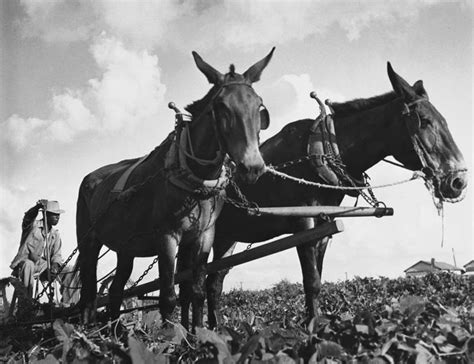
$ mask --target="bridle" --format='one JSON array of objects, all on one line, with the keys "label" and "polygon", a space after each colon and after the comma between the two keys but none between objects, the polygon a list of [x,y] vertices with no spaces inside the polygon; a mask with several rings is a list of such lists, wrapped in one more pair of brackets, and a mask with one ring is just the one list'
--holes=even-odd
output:
[{"label": "bridle", "polygon": [[[226,162],[227,156],[224,148],[224,144],[217,125],[217,120],[214,110],[214,102],[225,88],[232,85],[241,85],[250,87],[256,96],[258,96],[249,83],[238,81],[230,81],[222,84],[214,93],[207,104],[198,116],[193,119],[192,115],[180,111],[172,102],[167,105],[176,112],[175,121],[174,141],[168,154],[169,158],[166,164],[169,168],[168,173],[168,178],[173,185],[199,196],[206,198],[217,193],[226,188],[231,176],[231,169],[230,164]],[[217,136],[219,149],[217,150],[215,158],[208,160],[197,157],[194,152],[190,132],[190,127],[191,123],[195,124],[210,112],[211,114],[213,127]],[[203,166],[221,166],[221,171],[219,177],[213,180],[205,180],[197,176],[189,167],[187,163],[188,158]]]},{"label": "bridle", "polygon": [[[220,165],[224,160],[226,152],[224,147],[225,143],[217,124],[217,120],[214,109],[214,102],[226,87],[237,85],[249,87],[256,96],[259,97],[249,83],[241,81],[228,81],[221,84],[209,101],[206,106],[195,119],[191,115],[183,113],[176,113],[176,122],[175,129],[177,133],[177,139],[178,145],[183,155],[201,165]],[[210,112],[213,123],[213,127],[217,137],[219,149],[217,150],[215,158],[209,160],[200,158],[195,155],[192,145],[191,134],[190,136],[189,127],[191,123],[196,124]],[[186,140],[180,140],[184,138]]]},{"label": "bridle", "polygon": [[[466,196],[462,195],[457,198],[450,198],[443,195],[441,187],[442,180],[447,178],[451,175],[461,172],[466,172],[468,169],[454,169],[446,172],[438,170],[433,164],[430,155],[421,141],[417,133],[421,126],[421,118],[414,105],[427,100],[424,98],[420,98],[408,103],[404,102],[404,109],[402,112],[411,142],[414,150],[418,157],[422,167],[423,177],[426,186],[439,201],[434,203],[437,205],[445,201],[452,203],[460,201]],[[411,124],[413,115],[416,117],[416,128]]]}]

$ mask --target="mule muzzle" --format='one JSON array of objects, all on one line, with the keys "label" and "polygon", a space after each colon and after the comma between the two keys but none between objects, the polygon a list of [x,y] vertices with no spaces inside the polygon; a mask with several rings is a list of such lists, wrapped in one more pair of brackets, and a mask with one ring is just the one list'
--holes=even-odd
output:
[{"label": "mule muzzle", "polygon": [[238,179],[247,184],[251,184],[255,183],[258,179],[265,171],[265,164],[260,154],[259,153],[252,158],[246,160],[248,161],[238,163],[236,169]]},{"label": "mule muzzle", "polygon": [[467,173],[466,169],[461,171],[450,172],[447,176],[441,179],[440,187],[440,191],[439,191],[443,198],[450,199],[456,199],[460,197],[466,188],[468,183]]}]

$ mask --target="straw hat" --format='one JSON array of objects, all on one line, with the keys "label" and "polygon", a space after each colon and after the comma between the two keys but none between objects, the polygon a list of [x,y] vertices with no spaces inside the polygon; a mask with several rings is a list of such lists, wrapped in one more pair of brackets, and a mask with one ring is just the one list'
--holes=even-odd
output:
[{"label": "straw hat", "polygon": [[48,199],[46,207],[46,211],[57,214],[65,213],[65,210],[60,209],[59,206],[59,201],[49,200]]}]

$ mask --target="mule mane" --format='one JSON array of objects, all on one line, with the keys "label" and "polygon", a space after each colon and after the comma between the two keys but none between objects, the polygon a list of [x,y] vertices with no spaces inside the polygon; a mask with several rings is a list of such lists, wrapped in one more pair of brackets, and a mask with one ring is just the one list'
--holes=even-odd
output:
[{"label": "mule mane", "polygon": [[336,115],[341,116],[345,116],[357,112],[365,111],[387,103],[397,98],[398,97],[395,92],[392,91],[387,93],[380,95],[368,98],[360,98],[352,100],[346,102],[336,103],[338,102],[331,103],[331,107],[333,108]]},{"label": "mule mane", "polygon": [[[202,99],[193,102],[185,107],[185,110],[192,114],[194,116],[201,114],[210,102],[214,96],[216,90],[220,88],[221,85],[214,85]],[[229,73],[224,75],[224,85],[226,82],[239,81],[243,81],[245,80],[243,76],[235,72],[235,67],[232,63],[229,68]]]},{"label": "mule mane", "polygon": [[215,90],[218,88],[215,84],[202,99],[193,102],[185,107],[185,110],[189,112],[191,115],[196,116],[201,114],[204,109],[210,102],[215,93]]}]

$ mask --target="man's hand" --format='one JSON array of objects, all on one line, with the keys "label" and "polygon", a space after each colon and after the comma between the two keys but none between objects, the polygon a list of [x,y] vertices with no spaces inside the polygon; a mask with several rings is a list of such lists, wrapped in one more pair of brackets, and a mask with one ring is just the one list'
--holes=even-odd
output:
[{"label": "man's hand", "polygon": [[37,201],[36,206],[40,208],[46,208],[48,200],[46,199],[41,199]]}]

